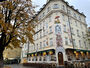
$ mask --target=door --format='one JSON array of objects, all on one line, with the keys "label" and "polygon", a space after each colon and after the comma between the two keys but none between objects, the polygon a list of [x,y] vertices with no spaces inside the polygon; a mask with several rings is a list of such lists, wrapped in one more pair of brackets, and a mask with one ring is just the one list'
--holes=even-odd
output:
[{"label": "door", "polygon": [[58,64],[60,65],[64,65],[63,57],[63,53],[61,52],[59,52],[58,55]]}]

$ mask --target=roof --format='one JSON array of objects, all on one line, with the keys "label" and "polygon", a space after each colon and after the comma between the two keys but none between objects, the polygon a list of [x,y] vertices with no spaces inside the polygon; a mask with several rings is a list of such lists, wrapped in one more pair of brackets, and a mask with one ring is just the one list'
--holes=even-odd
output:
[{"label": "roof", "polygon": [[[79,12],[79,10],[74,8],[74,6],[70,6],[68,2],[63,0],[60,0],[65,3],[66,3],[66,5],[74,10],[85,17],[86,17],[83,12],[81,12],[83,13]],[[53,0],[49,0],[46,4],[45,3],[41,9],[40,7],[40,11],[37,12],[36,17],[47,5],[48,4],[52,1],[55,1]]]}]

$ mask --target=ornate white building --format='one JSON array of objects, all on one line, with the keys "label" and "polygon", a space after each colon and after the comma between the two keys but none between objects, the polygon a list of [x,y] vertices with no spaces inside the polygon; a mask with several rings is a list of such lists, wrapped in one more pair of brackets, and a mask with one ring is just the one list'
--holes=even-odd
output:
[{"label": "ornate white building", "polygon": [[37,24],[35,29],[36,33],[34,36],[35,44],[30,44],[29,47],[29,52],[27,54],[28,62],[31,63],[54,63],[60,65],[64,65],[64,61],[73,61],[82,60],[86,60],[90,59],[90,50],[89,52],[90,48],[89,45],[85,39],[84,35],[86,34],[87,27],[86,20],[86,16],[82,13],[79,12],[78,9],[74,9],[74,7],[73,6],[69,6],[69,4],[63,0],[47,0],[47,2],[40,10],[37,14],[36,17],[37,15],[39,22],[38,20],[38,24]]}]

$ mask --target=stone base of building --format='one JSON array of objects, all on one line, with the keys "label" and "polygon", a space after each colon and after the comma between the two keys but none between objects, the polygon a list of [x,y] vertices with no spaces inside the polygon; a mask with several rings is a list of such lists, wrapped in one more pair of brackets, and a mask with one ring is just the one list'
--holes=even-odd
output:
[{"label": "stone base of building", "polygon": [[23,63],[24,66],[32,67],[39,68],[90,68],[90,60],[86,60],[88,61],[80,61],[72,63],[68,62],[63,62],[66,63],[62,66],[63,65],[59,66],[58,64],[54,63]]}]

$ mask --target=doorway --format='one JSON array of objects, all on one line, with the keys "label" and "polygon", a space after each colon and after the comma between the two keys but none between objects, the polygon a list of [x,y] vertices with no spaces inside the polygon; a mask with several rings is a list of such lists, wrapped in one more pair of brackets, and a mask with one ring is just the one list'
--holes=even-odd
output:
[{"label": "doorway", "polygon": [[61,52],[59,52],[58,55],[58,64],[60,65],[64,65],[63,57],[63,53]]}]

